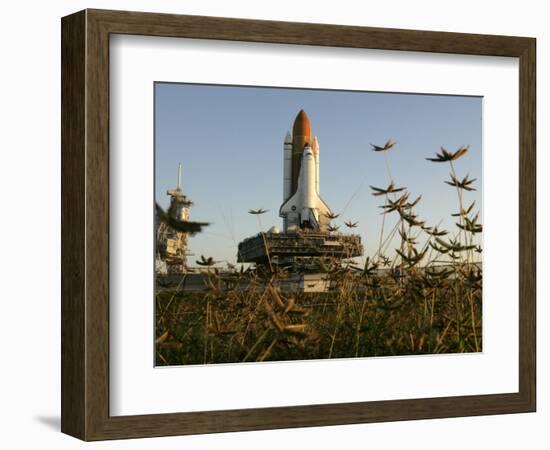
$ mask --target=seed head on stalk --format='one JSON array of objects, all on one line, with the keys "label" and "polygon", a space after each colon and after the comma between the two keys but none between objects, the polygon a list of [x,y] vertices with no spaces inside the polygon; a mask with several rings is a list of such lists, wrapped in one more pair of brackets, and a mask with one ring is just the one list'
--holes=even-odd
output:
[{"label": "seed head on stalk", "polygon": [[453,174],[450,174],[451,180],[452,181],[445,181],[446,184],[462,189],[469,191],[475,191],[476,189],[471,186],[472,183],[476,181],[476,179],[469,179],[469,175],[466,175],[462,180],[458,180]]},{"label": "seed head on stalk", "polygon": [[258,220],[258,224],[260,229],[260,233],[262,230],[262,225],[260,217],[262,215],[269,211],[269,209],[259,208],[257,209],[249,209],[248,213],[252,215],[253,215],[257,216]]},{"label": "seed head on stalk", "polygon": [[330,212],[329,213],[325,213],[324,216],[330,220],[333,220],[339,217],[340,215],[341,214],[337,214]]},{"label": "seed head on stalk", "polygon": [[396,142],[389,138],[383,146],[379,146],[371,143],[372,150],[376,152],[381,152],[386,151],[392,148],[396,145]]},{"label": "seed head on stalk", "polygon": [[429,161],[436,162],[445,162],[454,161],[458,159],[467,153],[469,146],[461,146],[455,153],[447,151],[444,147],[441,147],[441,152],[436,154],[435,158],[425,158]]},{"label": "seed head on stalk", "polygon": [[213,257],[208,257],[208,258],[203,255],[201,255],[201,259],[196,261],[197,264],[201,266],[210,267],[218,263],[218,262],[213,259]]},{"label": "seed head on stalk", "polygon": [[379,196],[384,195],[391,193],[396,193],[405,190],[405,188],[399,188],[395,187],[395,185],[393,181],[392,181],[386,189],[380,188],[370,185],[370,188],[374,191],[376,191],[371,195],[375,196]]},{"label": "seed head on stalk", "polygon": [[157,215],[159,221],[164,223],[174,230],[177,231],[187,233],[191,235],[201,232],[203,227],[209,226],[209,223],[203,222],[197,222],[181,220],[175,219],[172,215],[170,209],[167,213],[163,208],[156,204],[155,207]]}]

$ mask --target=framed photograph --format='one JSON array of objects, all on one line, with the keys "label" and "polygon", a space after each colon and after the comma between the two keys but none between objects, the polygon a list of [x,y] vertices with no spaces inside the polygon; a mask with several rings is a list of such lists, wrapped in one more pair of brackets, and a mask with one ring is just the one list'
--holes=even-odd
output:
[{"label": "framed photograph", "polygon": [[525,412],[536,409],[535,256],[536,209],[535,38],[531,38],[96,10],[87,10],[62,18],[62,432],[87,440],[175,435]]}]

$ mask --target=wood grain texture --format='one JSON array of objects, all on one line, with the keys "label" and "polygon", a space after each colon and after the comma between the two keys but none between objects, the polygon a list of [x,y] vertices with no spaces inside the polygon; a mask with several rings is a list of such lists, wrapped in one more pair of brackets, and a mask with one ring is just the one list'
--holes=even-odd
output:
[{"label": "wood grain texture", "polygon": [[[265,21],[113,11],[87,10],[62,19],[62,363],[62,431],[85,440],[109,439],[374,422],[534,411],[536,403],[535,280],[536,208],[535,185],[535,39],[527,38]],[[519,289],[520,315],[519,392],[506,394],[284,407],[239,410],[109,417],[109,102],[109,37],[110,33],[342,47],[519,57],[520,63],[520,234]]]},{"label": "wood grain texture", "polygon": [[536,408],[536,42],[533,38],[520,57],[520,64],[519,147],[519,254],[519,349],[519,376],[520,392],[531,405],[533,412]]},{"label": "wood grain texture", "polygon": [[62,296],[61,351],[62,355],[61,382],[62,386],[61,425],[62,431],[80,437],[84,435],[85,427],[83,413],[86,407],[84,382],[86,373],[84,356],[85,352],[85,247],[84,243],[85,229],[85,175],[84,171],[85,145],[85,12],[80,12],[64,18],[62,24],[62,46],[61,50],[62,70],[61,110],[62,118],[61,140],[62,148],[61,171],[61,212],[62,252],[61,263],[62,267],[61,286]]}]

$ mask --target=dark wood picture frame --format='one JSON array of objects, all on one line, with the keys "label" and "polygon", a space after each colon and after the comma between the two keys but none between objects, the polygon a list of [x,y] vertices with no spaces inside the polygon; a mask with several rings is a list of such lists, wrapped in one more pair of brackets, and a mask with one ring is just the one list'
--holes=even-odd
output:
[{"label": "dark wood picture frame", "polygon": [[[281,22],[99,10],[86,10],[62,18],[62,286],[62,405],[61,428],[63,432],[85,440],[95,440],[283,428],[511,413],[536,411],[536,391],[536,137],[535,106],[536,40],[532,38]],[[519,57],[519,170],[519,392],[499,394],[264,408],[254,409],[125,416],[109,416],[109,35],[118,33],[140,35],[392,50]]]}]

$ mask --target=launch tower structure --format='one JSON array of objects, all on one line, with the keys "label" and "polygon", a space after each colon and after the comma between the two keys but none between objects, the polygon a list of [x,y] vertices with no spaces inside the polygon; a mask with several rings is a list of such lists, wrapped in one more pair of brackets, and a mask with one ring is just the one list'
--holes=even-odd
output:
[{"label": "launch tower structure", "polygon": [[[184,273],[187,269],[188,243],[188,233],[175,230],[163,222],[157,223],[157,255],[166,265],[166,269],[168,273]],[[182,165],[178,163],[178,170],[176,188],[167,191],[167,195],[170,196],[170,205],[167,214],[178,221],[189,221],[189,210],[193,203],[183,192],[181,187]]]}]

